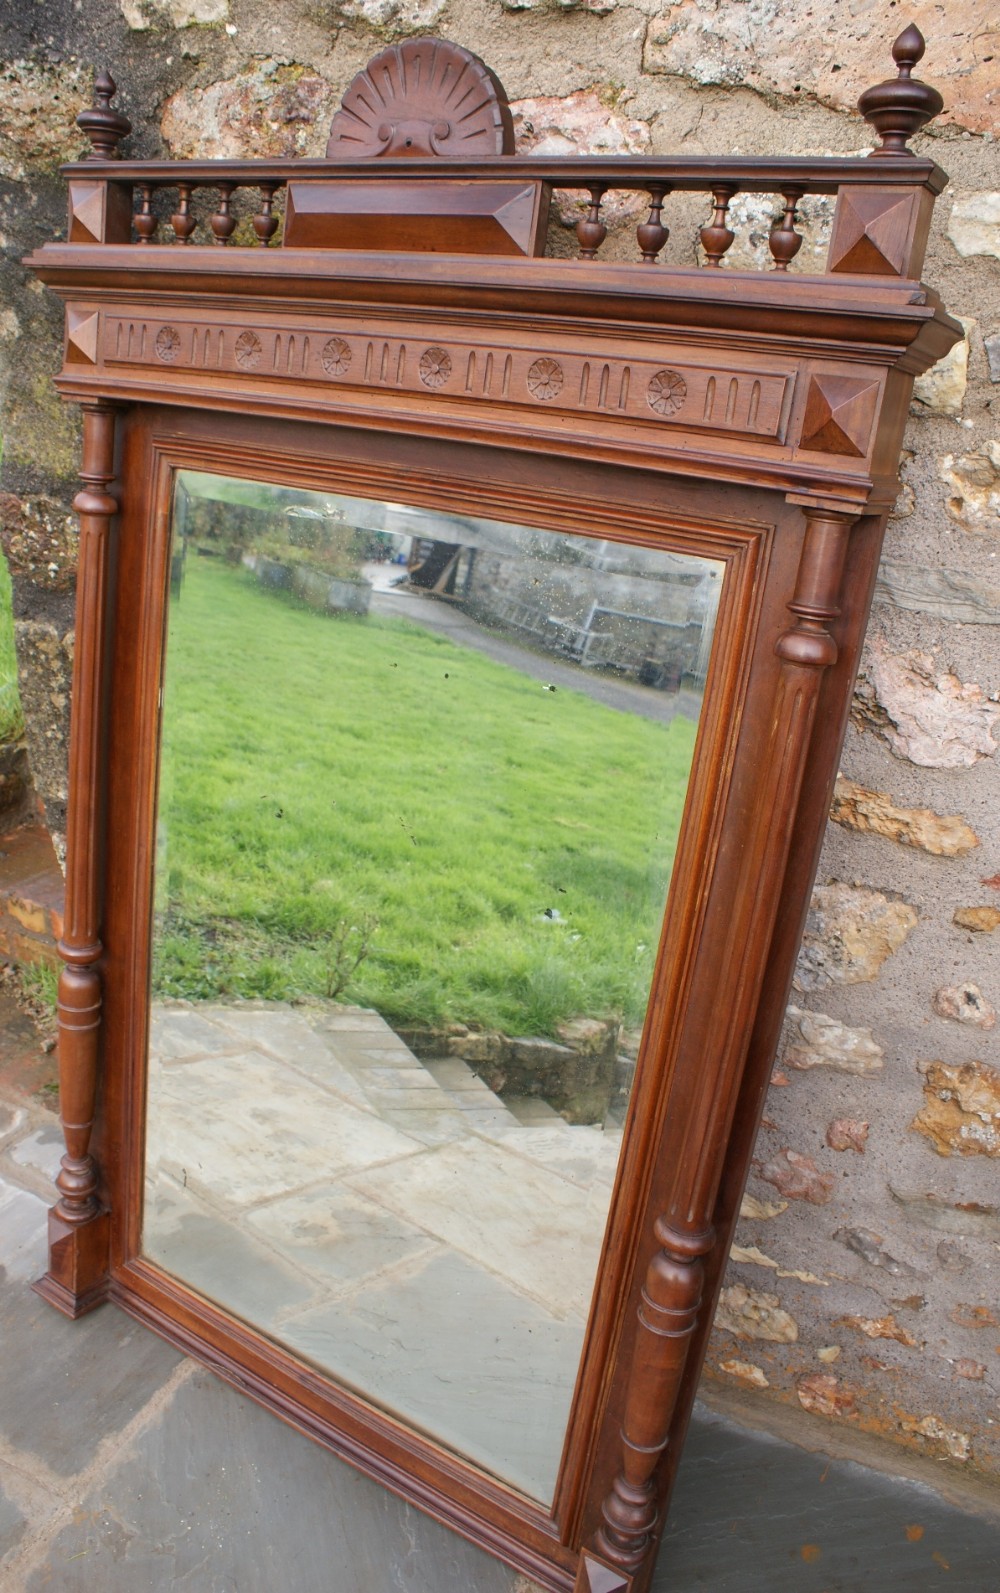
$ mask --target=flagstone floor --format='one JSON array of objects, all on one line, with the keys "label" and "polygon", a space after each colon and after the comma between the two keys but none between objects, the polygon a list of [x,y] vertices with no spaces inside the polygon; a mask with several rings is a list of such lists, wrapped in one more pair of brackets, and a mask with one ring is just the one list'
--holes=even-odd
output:
[{"label": "flagstone floor", "polygon": [[152,1025],[144,1251],[168,1271],[368,1396],[542,1501],[552,1496],[620,1145],[620,1131],[568,1124],[539,1098],[502,1101],[458,1058],[421,1062],[375,1012],[326,1004],[300,1007],[263,1003],[176,1004],[158,1005]]},{"label": "flagstone floor", "polygon": [[[539,1593],[529,1582],[366,1479],[109,1305],[74,1323],[60,1316],[29,1289],[44,1264],[46,1211],[61,1147],[59,1127],[47,1103],[51,1059],[35,1057],[22,1018],[0,997],[0,1593]],[[738,1415],[696,1408],[652,1587],[659,1593],[1000,1593],[1000,1500],[973,1494],[971,1479],[939,1464],[921,1482],[885,1473],[896,1457],[886,1449],[872,1465],[848,1458],[824,1450],[835,1437],[828,1423],[801,1413],[791,1437],[760,1431],[773,1411],[755,1399]]]}]

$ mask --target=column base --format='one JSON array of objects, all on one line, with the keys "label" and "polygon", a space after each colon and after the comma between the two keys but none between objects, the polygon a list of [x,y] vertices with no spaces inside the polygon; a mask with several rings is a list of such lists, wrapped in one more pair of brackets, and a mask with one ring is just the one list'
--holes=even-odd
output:
[{"label": "column base", "polygon": [[596,1558],[590,1551],[584,1550],[581,1554],[577,1578],[574,1587],[574,1593],[630,1593],[635,1584],[632,1575],[618,1568],[613,1568]]},{"label": "column base", "polygon": [[68,1318],[75,1319],[94,1309],[107,1298],[109,1283],[109,1245],[110,1213],[102,1210],[84,1224],[68,1224],[62,1218],[54,1207],[48,1217],[49,1263],[48,1272],[33,1285],[33,1290]]}]

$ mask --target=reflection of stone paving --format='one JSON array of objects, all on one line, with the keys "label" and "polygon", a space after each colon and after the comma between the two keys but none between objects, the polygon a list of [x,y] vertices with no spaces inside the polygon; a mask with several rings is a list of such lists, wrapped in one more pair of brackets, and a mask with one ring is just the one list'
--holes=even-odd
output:
[{"label": "reflection of stone paving", "polygon": [[551,1496],[618,1154],[618,1135],[565,1123],[539,1100],[503,1103],[456,1058],[421,1063],[375,1012],[320,1003],[299,1008],[263,1003],[177,1004],[156,1007],[151,1042],[145,1252],[194,1287],[537,1498]]}]

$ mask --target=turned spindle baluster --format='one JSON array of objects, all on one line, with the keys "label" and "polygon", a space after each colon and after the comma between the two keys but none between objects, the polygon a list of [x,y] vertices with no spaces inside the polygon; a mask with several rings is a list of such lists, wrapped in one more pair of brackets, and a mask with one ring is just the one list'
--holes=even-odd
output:
[{"label": "turned spindle baluster", "polygon": [[637,239],[641,252],[642,263],[655,263],[658,255],[665,245],[669,236],[669,229],[661,222],[661,209],[667,189],[665,186],[651,186],[649,190],[650,210],[648,218],[637,227]]},{"label": "turned spindle baluster", "polygon": [[719,269],[724,256],[735,240],[735,234],[727,224],[728,208],[737,190],[731,186],[722,186],[712,189],[713,213],[711,220],[700,232],[700,240],[706,256],[705,266]]},{"label": "turned spindle baluster", "polygon": [[925,54],[925,40],[917,27],[911,24],[893,43],[892,54],[898,69],[898,78],[884,81],[865,91],[857,101],[859,111],[880,136],[881,145],[873,155],[912,157],[913,152],[906,147],[907,141],[943,109],[943,100],[938,91],[912,76],[912,70]]},{"label": "turned spindle baluster", "polygon": [[589,188],[590,202],[587,215],[577,223],[576,232],[580,246],[579,259],[593,260],[597,257],[597,253],[607,234],[607,229],[600,217],[601,202],[605,191],[604,185],[594,185]]},{"label": "turned spindle baluster", "polygon": [[236,226],[236,221],[230,211],[230,199],[235,185],[230,183],[220,183],[218,190],[219,197],[218,210],[210,216],[209,220],[215,243],[224,246],[229,240]]},{"label": "turned spindle baluster", "polygon": [[157,231],[158,225],[158,219],[152,209],[153,186],[148,183],[141,183],[139,187],[139,192],[141,207],[135,218],[134,222],[139,244],[149,244]]},{"label": "turned spindle baluster", "polygon": [[252,219],[253,228],[261,244],[266,247],[278,229],[278,220],[272,213],[272,207],[275,190],[278,185],[274,183],[260,183],[261,209]]},{"label": "turned spindle baluster", "polygon": [[802,236],[795,230],[796,214],[796,206],[801,196],[801,190],[790,189],[782,193],[784,205],[783,215],[774,222],[768,239],[769,247],[775,262],[773,269],[777,271],[787,271],[790,262],[798,252],[802,244]]},{"label": "turned spindle baluster", "polygon": [[171,217],[171,223],[178,242],[188,244],[195,229],[196,222],[194,217],[191,213],[191,195],[192,189],[190,184],[180,183],[178,187],[178,209]]}]

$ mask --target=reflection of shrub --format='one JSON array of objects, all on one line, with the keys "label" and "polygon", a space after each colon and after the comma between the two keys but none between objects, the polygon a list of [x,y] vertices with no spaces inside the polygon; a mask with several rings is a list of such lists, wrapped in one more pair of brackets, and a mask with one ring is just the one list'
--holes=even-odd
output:
[{"label": "reflection of shrub", "polygon": [[304,563],[332,577],[351,579],[359,577],[365,551],[358,545],[368,534],[328,518],[306,518],[289,520],[253,538],[252,551],[284,564]]},{"label": "reflection of shrub", "polygon": [[326,973],[324,993],[327,998],[334,999],[345,990],[357,969],[369,954],[371,939],[377,930],[379,920],[372,914],[364,914],[355,926],[345,919],[341,920],[336,929],[331,935],[324,953]]}]

